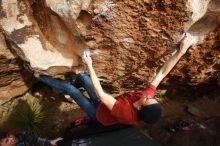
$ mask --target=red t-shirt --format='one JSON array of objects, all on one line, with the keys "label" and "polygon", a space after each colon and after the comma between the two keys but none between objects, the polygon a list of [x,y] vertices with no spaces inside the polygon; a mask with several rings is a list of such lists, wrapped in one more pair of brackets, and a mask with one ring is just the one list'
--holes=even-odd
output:
[{"label": "red t-shirt", "polygon": [[99,107],[97,108],[96,115],[97,120],[101,123],[106,126],[120,123],[121,124],[127,124],[132,125],[136,124],[140,121],[137,110],[133,105],[133,103],[139,99],[140,95],[149,95],[154,96],[156,89],[155,87],[151,85],[145,90],[141,92],[130,92],[126,94],[119,96],[116,97],[117,100],[114,105],[111,111],[103,104],[105,103],[100,103]]}]

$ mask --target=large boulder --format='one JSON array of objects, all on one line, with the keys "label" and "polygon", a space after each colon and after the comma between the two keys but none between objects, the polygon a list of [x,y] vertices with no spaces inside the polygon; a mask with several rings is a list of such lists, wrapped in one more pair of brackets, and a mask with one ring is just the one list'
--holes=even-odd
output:
[{"label": "large boulder", "polygon": [[[100,49],[102,54],[94,57],[95,63],[95,67],[99,74],[106,77],[111,85],[117,89],[123,90],[144,88],[152,79],[156,72],[176,46],[183,36],[182,34],[187,31],[193,35],[195,40],[196,45],[183,57],[177,65],[165,79],[162,84],[175,86],[182,85],[199,85],[203,84],[214,85],[219,85],[219,40],[219,0],[180,0],[176,1],[166,0],[160,2],[151,0],[141,1],[114,1],[106,0],[104,1],[94,1],[93,5],[89,11],[89,15],[85,15],[87,18],[92,17],[92,25],[86,29],[81,28],[89,46]],[[79,15],[78,24],[82,24],[81,20]]]},{"label": "large boulder", "polygon": [[[78,65],[78,58],[84,48],[83,42],[80,41],[80,38],[76,38],[69,30],[61,19],[46,6],[43,0],[32,2],[31,3],[27,0],[4,0],[0,2],[1,8],[1,13],[0,24],[5,35],[10,44],[13,44],[13,48],[22,59],[30,63],[31,67],[37,70],[46,70],[51,67],[60,66],[65,66],[69,68]],[[63,7],[64,9],[67,7]]]},{"label": "large boulder", "polygon": [[219,39],[219,24],[220,18],[219,13],[220,5],[218,0],[179,0],[175,1],[171,0],[155,1],[151,0],[139,1],[129,0],[125,1],[107,0],[92,1],[90,0],[64,0],[60,1],[52,0],[0,0],[0,26],[9,45],[14,52],[24,61],[29,63],[31,68],[35,71],[52,75],[61,74],[70,71],[71,67],[81,65],[81,61],[80,57],[84,49],[88,47],[98,50],[100,53],[93,57],[95,70],[97,71],[98,76],[104,76],[107,82],[104,83],[119,93],[119,91],[137,90],[142,89],[152,80],[158,69],[176,48],[183,37],[184,32],[189,32],[194,36],[195,44],[181,60],[162,83],[164,85],[219,85],[219,68],[220,64]]}]

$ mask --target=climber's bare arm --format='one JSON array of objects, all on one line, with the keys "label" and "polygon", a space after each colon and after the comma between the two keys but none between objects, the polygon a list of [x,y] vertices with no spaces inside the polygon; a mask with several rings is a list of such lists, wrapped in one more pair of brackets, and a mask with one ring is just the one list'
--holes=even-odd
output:
[{"label": "climber's bare arm", "polygon": [[185,37],[181,43],[180,48],[180,49],[175,52],[170,59],[166,62],[165,63],[159,71],[152,82],[150,83],[156,87],[160,84],[160,83],[165,77],[172,69],[183,55],[185,54],[187,50],[193,43],[193,39],[191,35],[187,33]]},{"label": "climber's bare arm", "polygon": [[[195,43],[192,36],[191,35],[187,33],[185,37],[181,43],[180,48],[180,49],[175,52],[170,59],[166,62],[165,63],[159,71],[151,83],[152,86],[153,84],[156,88],[164,78],[172,69],[179,60],[186,52],[189,47]],[[153,104],[158,102],[153,98],[146,100],[146,98],[145,96],[141,96],[141,98],[133,104],[136,109],[140,110],[142,106]]]},{"label": "climber's bare arm", "polygon": [[116,101],[116,99],[112,96],[104,92],[98,79],[94,69],[92,65],[92,60],[90,56],[88,55],[90,54],[84,53],[83,58],[83,59],[85,62],[89,70],[90,75],[95,91],[102,102],[106,105],[109,110],[113,110],[112,109]]}]

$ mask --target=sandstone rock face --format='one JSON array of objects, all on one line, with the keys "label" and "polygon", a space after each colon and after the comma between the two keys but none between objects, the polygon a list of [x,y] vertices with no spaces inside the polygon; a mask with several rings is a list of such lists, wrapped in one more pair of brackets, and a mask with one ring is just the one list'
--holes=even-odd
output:
[{"label": "sandstone rock face", "polygon": [[50,67],[59,66],[64,66],[69,67],[78,65],[78,58],[84,46],[80,43],[80,39],[76,40],[72,34],[69,31],[65,24],[60,19],[57,15],[53,14],[45,5],[45,2],[41,0],[30,4],[28,0],[2,0],[1,3],[1,19],[0,24],[7,38],[10,42],[14,44],[14,48],[13,48],[22,59],[30,63],[30,65],[34,68],[42,70],[46,70]]},{"label": "sandstone rock face", "polygon": [[88,9],[90,2],[91,4],[91,0],[66,0],[62,1],[50,0],[46,0],[46,4],[49,8],[55,12],[64,19],[68,19],[75,20],[77,19],[82,9],[83,10],[87,10],[87,7]]},{"label": "sandstone rock face", "polygon": [[127,0],[129,1],[103,0],[94,1],[88,0],[64,0],[60,1],[52,0],[2,0],[0,3],[0,26],[9,44],[19,57],[29,63],[34,70],[50,74],[66,73],[73,66],[78,66],[81,62],[80,56],[83,50],[88,47],[99,51],[100,53],[94,56],[94,66],[99,76],[106,77],[106,82],[104,83],[119,93],[120,91],[135,90],[143,89],[152,79],[158,69],[175,49],[178,48],[178,44],[186,31],[194,36],[194,46],[181,60],[167,78],[163,81],[163,85],[184,85],[219,84],[219,68],[220,64],[219,39],[220,4],[219,0],[172,0],[154,1],[150,0],[140,1]]},{"label": "sandstone rock face", "polygon": [[27,91],[30,87],[32,82],[31,76],[25,72],[25,70],[23,70],[21,64],[20,65],[21,60],[13,55],[9,50],[6,45],[4,38],[2,34],[0,34],[0,79],[0,104],[4,103],[4,102],[8,101],[12,98],[16,96],[20,95]]},{"label": "sandstone rock face", "polygon": [[[218,7],[219,9],[219,2],[207,0],[200,1],[196,0],[180,0],[176,1],[168,0],[158,2],[149,0],[145,1],[128,1],[124,2],[118,1],[107,1],[99,2],[101,1],[94,2],[92,7],[89,12],[93,17],[93,23],[90,29],[86,29],[86,37],[89,45],[100,49],[102,54],[94,58],[96,62],[96,67],[99,73],[109,79],[109,82],[113,87],[127,90],[129,87],[130,89],[143,88],[152,79],[159,66],[166,60],[166,56],[172,51],[179,40],[181,40],[183,32],[190,32],[194,37],[195,43],[196,45],[187,53],[170,74],[163,82],[164,85],[189,85],[212,84],[218,84],[219,80],[219,44],[218,40],[219,36],[219,29],[215,29],[220,25],[218,21],[219,17]],[[99,64],[105,64],[104,66]]]}]

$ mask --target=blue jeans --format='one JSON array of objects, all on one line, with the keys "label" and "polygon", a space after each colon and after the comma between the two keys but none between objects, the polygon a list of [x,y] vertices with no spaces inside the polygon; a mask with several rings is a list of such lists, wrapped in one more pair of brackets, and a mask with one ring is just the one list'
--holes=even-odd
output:
[{"label": "blue jeans", "polygon": [[[70,95],[74,100],[88,115],[88,116],[94,120],[96,119],[96,110],[100,102],[100,101],[95,92],[90,78],[87,74],[83,73],[78,73],[80,74],[77,74],[75,82],[72,84],[71,84],[68,82],[60,79],[56,79],[49,76],[41,75],[38,80],[50,86],[51,87],[61,91],[65,93]],[[77,88],[79,88],[81,87],[85,88],[90,98],[88,98],[82,94],[80,90]]]}]

